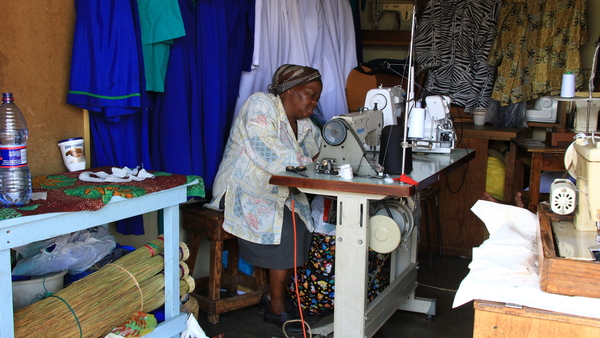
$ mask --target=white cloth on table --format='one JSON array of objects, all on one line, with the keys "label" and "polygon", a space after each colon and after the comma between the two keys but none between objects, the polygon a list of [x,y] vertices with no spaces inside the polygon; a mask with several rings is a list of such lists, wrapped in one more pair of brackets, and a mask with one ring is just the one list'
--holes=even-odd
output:
[{"label": "white cloth on table", "polygon": [[537,233],[539,228],[537,215],[523,208],[480,200],[470,209],[486,224],[490,237],[480,246],[473,249],[473,256],[469,273],[461,283],[454,300],[453,307],[457,307],[475,299],[506,303],[511,303],[534,308],[562,313],[594,318],[600,318],[600,299],[584,297],[568,296],[543,292],[540,287],[540,281],[538,271]]}]

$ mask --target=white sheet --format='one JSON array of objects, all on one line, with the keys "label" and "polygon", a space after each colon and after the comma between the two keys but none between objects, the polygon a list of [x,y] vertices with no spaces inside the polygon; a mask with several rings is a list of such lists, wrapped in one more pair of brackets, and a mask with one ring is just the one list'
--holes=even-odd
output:
[{"label": "white sheet", "polygon": [[255,0],[255,34],[252,70],[242,74],[239,92],[234,115],[236,116],[248,97],[256,92],[265,92],[275,70],[280,66],[286,63],[312,67],[319,70],[322,76],[323,88],[318,106],[326,122],[336,115],[348,113],[345,89],[347,77],[357,64],[355,34],[350,3],[346,0],[281,0],[277,1]]},{"label": "white sheet", "polygon": [[539,228],[537,216],[526,209],[480,200],[471,209],[485,224],[490,234],[490,238],[485,241],[481,246],[473,249],[473,259],[469,267],[471,271],[462,282],[455,296],[453,307],[457,307],[476,299],[507,303],[511,303],[534,308],[587,317],[600,318],[600,298],[574,297],[543,292],[540,288],[537,259],[537,232]]}]

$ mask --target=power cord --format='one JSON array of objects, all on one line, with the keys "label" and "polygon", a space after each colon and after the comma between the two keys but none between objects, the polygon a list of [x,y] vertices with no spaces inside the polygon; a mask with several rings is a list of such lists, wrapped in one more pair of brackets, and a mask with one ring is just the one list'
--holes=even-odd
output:
[{"label": "power cord", "polygon": [[[466,175],[468,171],[469,167],[470,161],[467,161],[460,184],[457,190],[452,190],[451,186],[450,188],[448,177],[446,177],[446,187],[449,192],[453,194],[459,193],[463,186],[466,181]],[[470,153],[463,139],[462,134],[463,136],[462,130],[463,132],[462,122],[461,125],[461,135],[459,140],[456,145],[458,145],[462,144],[467,152],[468,153]],[[462,121],[462,116],[460,112],[460,110],[457,110],[460,117]]]},{"label": "power cord", "polygon": [[433,286],[429,285],[420,283],[417,284],[420,286],[426,287],[443,291],[453,292],[457,292],[458,291],[453,289],[449,289]]},{"label": "power cord", "polygon": [[294,322],[300,322],[302,325],[303,337],[307,338],[307,332],[306,328],[308,327],[309,337],[313,338],[309,325],[304,321],[304,317],[302,309],[298,286],[297,260],[297,230],[295,210],[295,202],[294,193],[291,196],[291,202],[292,210],[291,208],[292,215],[292,219],[294,238],[294,248],[293,246],[294,254],[294,281],[296,297],[298,306],[298,310],[300,315],[300,319],[296,319],[285,322],[282,328],[285,336],[289,338],[285,330],[285,326],[289,323]]}]

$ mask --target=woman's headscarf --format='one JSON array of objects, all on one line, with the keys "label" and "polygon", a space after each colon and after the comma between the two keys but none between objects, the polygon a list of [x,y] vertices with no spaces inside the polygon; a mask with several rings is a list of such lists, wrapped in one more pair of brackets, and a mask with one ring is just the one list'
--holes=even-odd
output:
[{"label": "woman's headscarf", "polygon": [[273,75],[272,82],[267,88],[268,92],[273,94],[278,95],[293,87],[307,84],[314,81],[320,81],[321,76],[318,70],[310,67],[288,64],[286,64],[279,67]]}]

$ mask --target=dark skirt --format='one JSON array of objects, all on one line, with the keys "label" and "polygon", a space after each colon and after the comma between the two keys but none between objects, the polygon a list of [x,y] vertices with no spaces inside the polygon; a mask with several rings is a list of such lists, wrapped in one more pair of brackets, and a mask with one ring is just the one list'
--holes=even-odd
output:
[{"label": "dark skirt", "polygon": [[[281,243],[277,245],[259,244],[251,242],[238,238],[240,253],[241,257],[247,262],[255,266],[276,270],[289,269],[294,267],[294,242],[292,213],[288,207],[284,207],[284,217],[281,238]],[[312,235],[307,229],[305,224],[300,217],[296,215],[297,262],[295,266],[302,266],[307,262],[311,241]]]}]

